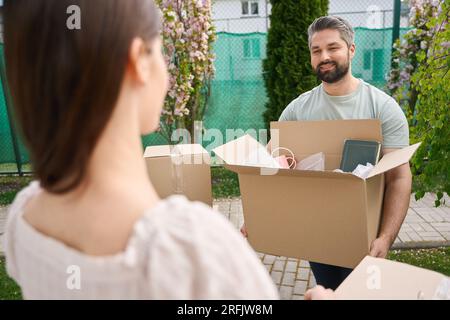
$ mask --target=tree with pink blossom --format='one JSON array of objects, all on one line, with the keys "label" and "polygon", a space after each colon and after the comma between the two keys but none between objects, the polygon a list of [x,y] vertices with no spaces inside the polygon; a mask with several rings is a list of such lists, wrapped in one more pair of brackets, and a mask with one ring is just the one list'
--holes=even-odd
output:
[{"label": "tree with pink blossom", "polygon": [[392,95],[404,109],[411,119],[414,114],[418,94],[417,90],[410,85],[412,76],[419,66],[417,55],[421,52],[427,52],[432,38],[435,33],[435,27],[430,27],[428,22],[432,19],[437,17],[441,9],[441,1],[437,0],[410,0],[410,24],[413,28],[406,33],[402,40],[398,39],[394,44],[394,50],[392,60],[392,67],[388,79],[387,87]]},{"label": "tree with pink blossom", "polygon": [[214,64],[213,44],[216,39],[215,29],[212,23],[211,12],[211,0],[155,0],[161,10],[163,18],[163,26],[162,33],[165,59],[167,64],[170,78],[170,86],[161,117],[160,132],[170,144],[173,130],[181,128],[186,129],[192,134],[194,121],[201,121],[206,110],[207,102],[210,90],[210,82],[214,75]]},{"label": "tree with pink blossom", "polygon": [[414,179],[413,188],[416,199],[422,198],[426,192],[431,192],[436,194],[435,206],[446,204],[444,194],[450,195],[450,110],[449,106],[450,96],[450,0],[411,0],[411,24],[414,28],[407,33],[402,42],[397,41],[393,57],[394,67],[391,72],[388,87],[393,95],[406,111],[410,126],[410,139],[412,143],[423,142],[411,162]]}]

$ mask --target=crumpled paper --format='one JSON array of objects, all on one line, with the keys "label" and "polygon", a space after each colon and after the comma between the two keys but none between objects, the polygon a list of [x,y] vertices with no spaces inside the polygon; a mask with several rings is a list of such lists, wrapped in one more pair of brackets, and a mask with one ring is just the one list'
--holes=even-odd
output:
[{"label": "crumpled paper", "polygon": [[360,164],[358,165],[352,173],[353,174],[363,179],[366,179],[374,167],[371,163],[367,163],[365,166]]},{"label": "crumpled paper", "polygon": [[[352,173],[352,174],[357,176],[363,179],[366,179],[374,167],[371,163],[367,163],[366,165],[359,164],[354,170]],[[335,172],[343,173],[344,172],[340,169],[336,169],[332,171]]]}]

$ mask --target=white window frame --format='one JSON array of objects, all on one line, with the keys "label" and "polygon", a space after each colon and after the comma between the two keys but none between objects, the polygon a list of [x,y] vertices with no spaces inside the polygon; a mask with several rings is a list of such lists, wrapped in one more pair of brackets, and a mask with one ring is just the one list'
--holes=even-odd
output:
[{"label": "white window frame", "polygon": [[[255,16],[259,16],[259,9],[260,11],[259,5],[259,1],[251,0],[247,0],[245,1],[241,1],[241,15],[244,17]],[[252,14],[252,4],[256,4],[258,13],[254,14]],[[247,6],[247,13],[244,13],[243,11],[245,3]]]},{"label": "white window frame", "polygon": [[[242,42],[243,48],[243,59],[246,60],[261,60],[261,42],[259,38],[244,38]],[[249,53],[247,57],[245,54],[245,42],[248,41],[248,47]],[[256,55],[254,54],[256,50],[256,45],[258,50]]]}]

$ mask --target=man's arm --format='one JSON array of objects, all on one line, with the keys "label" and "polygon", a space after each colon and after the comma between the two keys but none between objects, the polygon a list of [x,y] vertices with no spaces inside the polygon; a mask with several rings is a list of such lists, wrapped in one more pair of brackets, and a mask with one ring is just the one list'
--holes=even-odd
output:
[{"label": "man's arm", "polygon": [[[395,240],[402,224],[406,216],[409,205],[411,193],[412,176],[408,162],[385,173],[385,191],[382,217],[382,221],[378,238],[371,243],[370,255],[376,257],[385,258],[391,246]],[[383,154],[395,151],[397,149],[384,149]]]}]

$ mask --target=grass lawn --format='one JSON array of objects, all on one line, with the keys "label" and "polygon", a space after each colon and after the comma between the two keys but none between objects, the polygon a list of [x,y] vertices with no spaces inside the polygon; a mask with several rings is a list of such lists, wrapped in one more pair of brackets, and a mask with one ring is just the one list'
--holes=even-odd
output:
[{"label": "grass lawn", "polygon": [[0,300],[18,300],[22,299],[21,291],[17,284],[16,285],[15,281],[8,277],[6,273],[5,259],[4,258],[0,258]]},{"label": "grass lawn", "polygon": [[[0,164],[0,172],[3,173],[17,173],[18,171],[17,164],[15,163],[4,163]],[[32,169],[30,164],[28,163],[26,163],[22,165],[22,171],[23,173],[27,173],[32,172]]]},{"label": "grass lawn", "polygon": [[404,250],[393,250],[389,252],[388,259],[400,262],[435,271],[443,274],[450,277],[450,247],[440,247],[442,248],[428,249]]},{"label": "grass lawn", "polygon": [[237,174],[221,167],[212,167],[211,170],[212,192],[214,199],[221,198],[225,198],[238,197],[240,196],[239,183]]},{"label": "grass lawn", "polygon": [[[9,205],[14,199],[17,193],[23,188],[30,183],[33,178],[30,176],[25,176],[21,177],[17,176],[0,176],[0,206]],[[22,299],[21,293],[20,289],[14,281],[7,276],[5,268],[5,262],[4,258],[0,258],[0,300],[9,300]],[[4,169],[5,165],[1,168]]]},{"label": "grass lawn", "polygon": [[4,206],[10,204],[14,199],[17,193],[23,188],[29,184],[33,180],[32,176],[25,176],[21,177],[17,176],[0,176],[0,206]]}]

